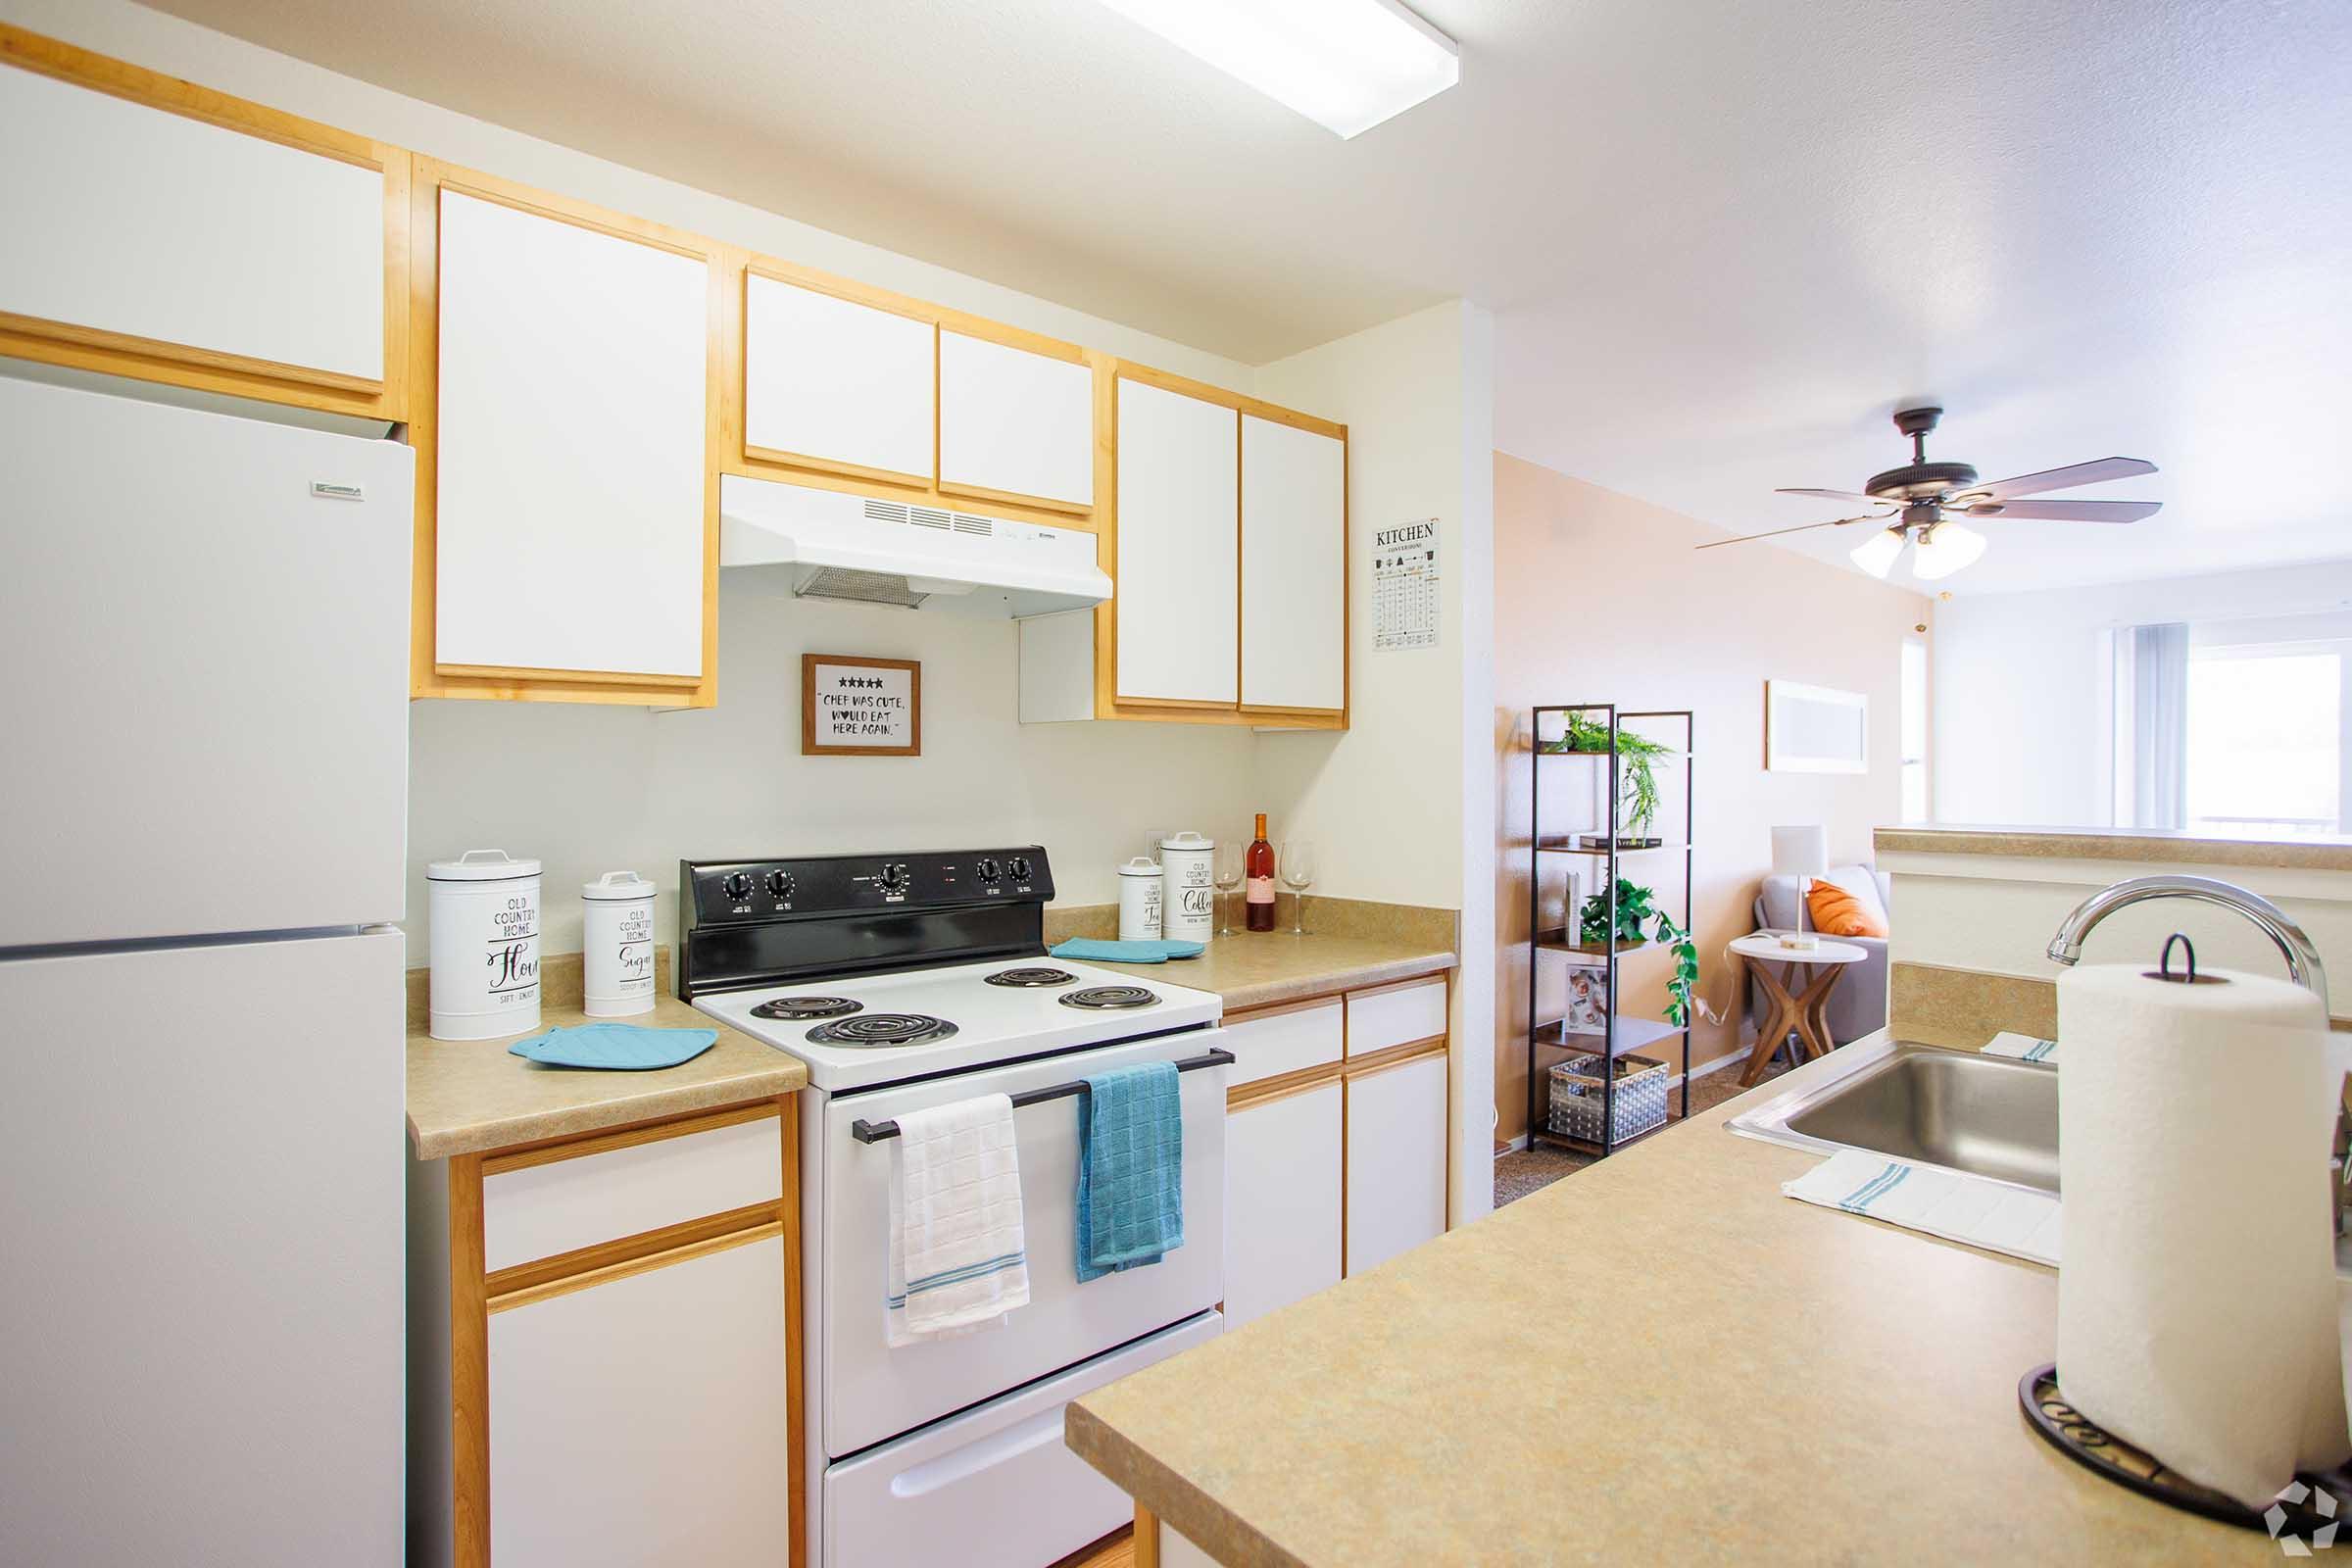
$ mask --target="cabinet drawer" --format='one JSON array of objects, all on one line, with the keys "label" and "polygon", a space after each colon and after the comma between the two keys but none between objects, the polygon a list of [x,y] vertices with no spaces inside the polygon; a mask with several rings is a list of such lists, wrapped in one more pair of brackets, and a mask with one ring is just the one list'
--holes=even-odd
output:
[{"label": "cabinet drawer", "polygon": [[1363,1056],[1388,1048],[1442,1036],[1447,1033],[1447,987],[1442,976],[1390,989],[1350,994],[1348,998],[1348,1054],[1351,1057]]},{"label": "cabinet drawer", "polygon": [[485,1269],[492,1271],[758,1203],[778,1201],[782,1192],[781,1136],[777,1115],[770,1109],[752,1119],[613,1147],[597,1152],[495,1169],[483,1181]]},{"label": "cabinet drawer", "polygon": [[1341,1059],[1344,1048],[1341,1001],[1336,999],[1225,1024],[1225,1047],[1237,1057],[1229,1079],[1229,1088]]}]

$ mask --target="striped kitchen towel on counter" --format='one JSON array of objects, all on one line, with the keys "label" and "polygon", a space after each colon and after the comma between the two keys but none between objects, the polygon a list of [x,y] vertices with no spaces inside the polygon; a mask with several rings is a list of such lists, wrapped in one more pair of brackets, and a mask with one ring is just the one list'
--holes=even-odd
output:
[{"label": "striped kitchen towel on counter", "polygon": [[2010,1057],[2032,1061],[2056,1061],[2058,1046],[2056,1039],[2044,1039],[2010,1031],[2004,1031],[1994,1035],[1982,1050],[1983,1054]]},{"label": "striped kitchen towel on counter", "polygon": [[1782,1185],[1784,1194],[1799,1200],[1872,1218],[1948,1240],[2056,1267],[2059,1263],[2061,1203],[2058,1198],[1998,1182],[1893,1160],[1868,1151],[1848,1150],[1836,1154],[1801,1177]]},{"label": "striped kitchen towel on counter", "polygon": [[886,1344],[894,1348],[967,1333],[1002,1321],[1007,1312],[1028,1303],[1029,1292],[1014,1114],[1008,1096],[997,1094],[898,1114],[900,1136],[892,1144],[885,1322]]}]

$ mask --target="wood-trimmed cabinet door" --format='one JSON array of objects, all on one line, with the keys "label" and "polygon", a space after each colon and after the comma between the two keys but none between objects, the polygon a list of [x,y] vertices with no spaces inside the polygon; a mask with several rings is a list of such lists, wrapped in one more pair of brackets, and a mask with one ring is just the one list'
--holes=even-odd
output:
[{"label": "wood-trimmed cabinet door", "polygon": [[1244,709],[1293,713],[1344,712],[1348,703],[1347,442],[1327,434],[1247,413],[1241,416],[1240,700]]},{"label": "wood-trimmed cabinet door", "polygon": [[1123,375],[1116,382],[1115,642],[1115,700],[1122,705],[1183,709],[1233,709],[1239,701],[1239,415],[1234,409]]},{"label": "wood-trimmed cabinet door", "polygon": [[788,1365],[785,1243],[770,1234],[495,1312],[488,1322],[490,1560],[499,1565],[564,1564],[567,1568],[633,1568],[656,1563],[695,1563],[716,1568],[781,1568],[802,1522],[791,1518],[792,1425],[784,1395]]},{"label": "wood-trimmed cabinet door", "polygon": [[432,338],[432,396],[411,436],[418,447],[420,503],[416,695],[518,697],[706,707],[715,696],[715,350],[725,311],[717,253],[709,243],[476,175],[435,169],[420,180],[420,209],[429,197],[437,262],[417,329]]},{"label": "wood-trimmed cabinet door", "polygon": [[1224,1311],[1228,1331],[1338,1283],[1342,1279],[1344,1085],[1335,1077],[1313,1088],[1250,1102],[1229,1110],[1226,1127],[1227,1183],[1233,1199],[1226,1212]]},{"label": "wood-trimmed cabinet door", "polygon": [[10,235],[0,246],[0,354],[359,416],[398,420],[406,412],[408,210],[411,161],[408,152],[0,24],[0,205]]},{"label": "wood-trimmed cabinet door", "polygon": [[1352,1277],[1444,1233],[1446,1224],[1447,1136],[1447,1058],[1442,1051],[1350,1076],[1346,1080],[1348,1131],[1347,1167],[1347,1271]]},{"label": "wood-trimmed cabinet door", "polygon": [[929,319],[763,273],[754,266],[745,274],[744,457],[751,459],[926,488],[934,481],[936,463],[937,326]]},{"label": "wood-trimmed cabinet door", "polygon": [[1078,347],[1007,331],[1002,339],[945,327],[939,333],[938,488],[944,493],[1073,513],[1090,513],[1095,505],[1094,368]]}]

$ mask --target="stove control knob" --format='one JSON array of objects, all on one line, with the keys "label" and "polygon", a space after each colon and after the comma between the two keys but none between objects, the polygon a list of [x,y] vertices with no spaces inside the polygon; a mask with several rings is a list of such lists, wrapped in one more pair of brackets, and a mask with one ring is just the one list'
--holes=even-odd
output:
[{"label": "stove control knob", "polygon": [[977,860],[975,867],[977,877],[982,883],[994,884],[1001,880],[1003,868],[998,860],[993,858],[983,857]]},{"label": "stove control knob", "polygon": [[729,899],[739,903],[748,898],[754,886],[752,877],[743,871],[727,874],[722,883],[722,889]]},{"label": "stove control knob", "polygon": [[890,862],[881,866],[879,873],[880,886],[886,894],[899,895],[906,893],[910,879],[909,867],[905,862]]},{"label": "stove control knob", "polygon": [[1032,873],[1032,863],[1026,856],[1014,856],[1009,859],[1008,868],[1011,879],[1016,883],[1025,884],[1031,881]]},{"label": "stove control knob", "polygon": [[785,900],[791,897],[795,888],[794,878],[789,871],[778,869],[768,873],[764,881],[765,890],[776,900]]}]

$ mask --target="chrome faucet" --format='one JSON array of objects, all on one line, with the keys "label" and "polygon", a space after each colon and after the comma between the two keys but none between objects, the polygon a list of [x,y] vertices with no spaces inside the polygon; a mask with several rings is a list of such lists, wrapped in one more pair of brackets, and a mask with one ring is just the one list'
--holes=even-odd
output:
[{"label": "chrome faucet", "polygon": [[[2328,1015],[2328,993],[2324,964],[2311,939],[2298,924],[2274,904],[2242,888],[2214,879],[2181,875],[2156,875],[2126,880],[2112,885],[2086,899],[2066,917],[2046,950],[2049,959],[2069,967],[2079,962],[2084,938],[2108,916],[2127,906],[2152,900],[2172,898],[2211,904],[2233,910],[2247,917],[2271,939],[2284,957],[2290,980],[2317,995],[2325,1017]],[[2333,1228],[2340,1237],[2345,1227],[2348,1164],[2352,1164],[2352,1115],[2346,1112],[2339,1084],[2336,1128],[2332,1150]]]}]

